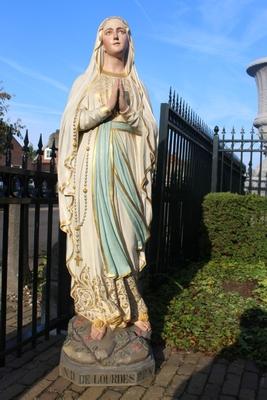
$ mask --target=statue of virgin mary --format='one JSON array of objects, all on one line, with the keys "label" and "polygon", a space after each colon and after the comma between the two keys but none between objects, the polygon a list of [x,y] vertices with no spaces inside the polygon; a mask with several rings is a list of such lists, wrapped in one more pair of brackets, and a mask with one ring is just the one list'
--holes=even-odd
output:
[{"label": "statue of virgin mary", "polygon": [[138,275],[145,265],[145,246],[150,234],[151,213],[151,183],[154,166],[157,137],[157,128],[148,97],[134,64],[134,49],[130,30],[126,21],[119,17],[111,17],[104,20],[99,26],[92,56],[88,67],[84,73],[76,79],[71,90],[61,122],[59,142],[59,155],[58,168],[60,227],[67,235],[67,256],[66,263],[71,276],[71,295],[74,299],[75,311],[77,315],[91,322],[91,338],[97,340],[104,336],[107,328],[125,327],[134,323],[141,332],[150,330],[147,308],[139,292],[137,283]]}]

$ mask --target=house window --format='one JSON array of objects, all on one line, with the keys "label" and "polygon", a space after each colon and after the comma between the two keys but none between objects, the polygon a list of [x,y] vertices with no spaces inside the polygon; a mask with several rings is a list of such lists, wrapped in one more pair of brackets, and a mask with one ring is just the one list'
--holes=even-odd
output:
[{"label": "house window", "polygon": [[51,158],[52,149],[50,148],[45,148],[44,151],[44,159],[46,160],[50,160]]}]

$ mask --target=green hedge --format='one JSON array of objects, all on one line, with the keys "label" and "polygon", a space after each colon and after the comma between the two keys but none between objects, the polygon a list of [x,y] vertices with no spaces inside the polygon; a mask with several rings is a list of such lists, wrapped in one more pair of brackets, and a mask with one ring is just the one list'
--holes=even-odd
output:
[{"label": "green hedge", "polygon": [[241,195],[230,193],[210,193],[204,198],[203,207],[203,226],[205,233],[205,240],[202,240],[202,246],[205,245],[205,250],[209,249],[211,257],[215,259],[223,257],[246,261],[251,261],[255,262],[259,260],[267,262],[267,198],[256,195]]}]

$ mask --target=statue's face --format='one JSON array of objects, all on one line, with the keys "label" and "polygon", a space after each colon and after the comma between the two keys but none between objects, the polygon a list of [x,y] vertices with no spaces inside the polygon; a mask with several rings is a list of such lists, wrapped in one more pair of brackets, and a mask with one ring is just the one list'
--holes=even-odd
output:
[{"label": "statue's face", "polygon": [[126,27],[121,20],[117,19],[109,19],[105,24],[103,28],[102,40],[104,49],[106,53],[112,56],[123,56],[127,49],[129,45],[129,41]]}]

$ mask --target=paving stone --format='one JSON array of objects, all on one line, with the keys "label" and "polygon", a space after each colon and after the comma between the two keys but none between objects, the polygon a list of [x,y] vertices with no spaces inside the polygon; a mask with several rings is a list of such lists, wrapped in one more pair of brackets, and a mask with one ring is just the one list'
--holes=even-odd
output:
[{"label": "paving stone", "polygon": [[151,386],[153,381],[154,381],[155,377],[151,377],[146,379],[141,382],[140,381],[140,386],[147,388]]},{"label": "paving stone", "polygon": [[221,395],[220,397],[219,395],[219,400],[236,400],[236,397],[225,395]]},{"label": "paving stone", "polygon": [[0,381],[2,377],[6,375],[13,370],[12,369],[11,367],[0,367]]},{"label": "paving stone", "polygon": [[70,390],[74,391],[78,393],[81,393],[85,391],[87,389],[84,387],[73,384],[70,386]]},{"label": "paving stone", "polygon": [[2,378],[0,381],[0,387],[2,391],[12,385],[18,383],[21,378],[27,373],[27,370],[23,369],[18,369],[13,372],[13,371],[6,376],[2,377]]},{"label": "paving stone", "polygon": [[49,367],[48,367],[45,365],[41,366],[39,366],[39,368],[34,369],[27,372],[27,373],[18,381],[24,385],[28,386],[31,385],[39,379],[44,376],[45,373]]},{"label": "paving stone", "polygon": [[231,374],[228,373],[225,378],[225,380],[222,388],[222,392],[223,394],[236,396],[238,394],[240,385],[241,377],[237,375]]},{"label": "paving stone", "polygon": [[245,369],[245,370],[250,372],[259,373],[259,369],[254,361],[250,360],[248,360],[247,362],[246,360]]},{"label": "paving stone", "polygon": [[59,376],[59,371],[58,366],[54,368],[47,374],[46,374],[44,378],[49,381],[53,381],[57,379]]},{"label": "paving stone", "polygon": [[45,389],[51,385],[51,382],[44,379],[42,379],[29,390],[25,393],[23,395],[22,400],[31,400],[37,398],[37,396],[41,394]]},{"label": "paving stone", "polygon": [[244,364],[237,360],[236,360],[232,362],[231,362],[228,367],[227,372],[230,373],[238,375],[241,375],[243,372],[244,368]]},{"label": "paving stone", "polygon": [[185,393],[178,399],[181,400],[198,400],[199,396],[198,396],[191,394]]},{"label": "paving stone", "polygon": [[212,400],[218,396],[221,389],[221,386],[219,384],[213,383],[207,383],[204,389],[204,395],[208,397]]},{"label": "paving stone", "polygon": [[51,347],[53,348],[49,349],[46,351],[40,354],[38,358],[41,361],[45,361],[52,357],[55,353],[55,348]]},{"label": "paving stone", "polygon": [[255,400],[256,398],[256,392],[254,390],[248,389],[241,389],[238,397],[239,400]]},{"label": "paving stone", "polygon": [[53,346],[55,349],[55,345],[58,344],[62,343],[63,345],[63,341],[66,339],[61,335],[50,335],[49,340],[45,340],[45,339],[40,343],[38,343],[38,351],[41,352],[45,351],[49,348]]},{"label": "paving stone", "polygon": [[49,392],[53,392],[62,393],[65,389],[71,385],[70,381],[67,380],[62,377],[58,377],[54,382],[49,388]]},{"label": "paving stone", "polygon": [[150,386],[152,387],[148,388],[143,397],[142,400],[161,400],[163,396],[165,389],[159,386]]},{"label": "paving stone", "polygon": [[199,399],[200,400],[216,400],[218,399],[218,395],[213,395],[206,394],[202,395]]},{"label": "paving stone", "polygon": [[241,388],[245,388],[249,389],[256,390],[258,385],[258,376],[256,373],[250,372],[244,372],[241,383]]},{"label": "paving stone", "polygon": [[211,371],[209,378],[209,382],[214,383],[221,384],[223,383],[226,371],[226,366],[222,364],[217,364],[217,363],[213,365]]},{"label": "paving stone", "polygon": [[257,400],[266,400],[267,398],[267,389],[260,389],[257,396]]},{"label": "paving stone", "polygon": [[138,386],[133,386],[135,387],[130,387],[123,395],[121,398],[121,400],[140,400],[144,393],[146,389],[144,387]]},{"label": "paving stone", "polygon": [[172,353],[169,358],[166,362],[166,365],[173,365],[178,367],[179,366],[183,363],[185,357],[183,353]]},{"label": "paving stone", "polygon": [[197,362],[198,362],[200,358],[200,354],[198,353],[190,353],[186,355],[184,361],[187,364],[197,364]]},{"label": "paving stone", "polygon": [[260,380],[260,385],[259,383],[260,388],[262,388],[267,389],[267,375],[265,374],[263,375],[262,376]]},{"label": "paving stone", "polygon": [[58,354],[52,356],[45,362],[52,367],[54,367],[59,364],[60,355]]},{"label": "paving stone", "polygon": [[245,365],[247,361],[246,359],[240,358],[236,358],[236,360],[235,361],[241,365],[245,366]]},{"label": "paving stone", "polygon": [[[121,398],[121,393],[117,392],[113,390],[108,390],[98,399],[101,400],[117,400]],[[91,400],[91,397],[87,398]]]},{"label": "paving stone", "polygon": [[30,361],[34,359],[36,357],[36,353],[35,350],[34,350],[24,353],[21,357],[17,357],[15,362],[13,362],[12,367],[15,369],[21,368],[24,365],[28,363],[31,364]]},{"label": "paving stone", "polygon": [[129,390],[129,386],[117,386],[119,387],[113,386],[107,386],[107,390],[108,389],[122,393],[124,393],[128,388]]},{"label": "paving stone", "polygon": [[26,363],[28,364],[23,365],[23,369],[24,368],[28,370],[31,370],[37,368],[39,368],[40,365],[44,365],[43,364],[39,359],[35,357],[34,359],[28,360],[30,361]]},{"label": "paving stone", "polygon": [[63,396],[64,400],[74,400],[79,398],[79,394],[76,392],[74,392],[70,390],[65,390]]},{"label": "paving stone", "polygon": [[99,398],[104,391],[106,389],[103,387],[89,387],[80,395],[79,400],[95,400],[99,399]]},{"label": "paving stone", "polygon": [[57,393],[45,392],[43,393],[38,397],[36,398],[39,400],[53,400],[57,398],[58,396],[58,394]]},{"label": "paving stone", "polygon": [[155,384],[161,386],[165,387],[168,386],[168,385],[176,373],[177,367],[176,365],[167,365],[165,364],[162,368],[157,375],[155,380]]},{"label": "paving stone", "polygon": [[193,394],[199,395],[203,392],[206,381],[207,383],[207,378],[208,378],[206,374],[203,374],[199,372],[197,373],[195,373],[191,378],[188,385],[187,390],[188,393]]},{"label": "paving stone", "polygon": [[25,389],[25,386],[18,383],[17,383],[9,386],[4,392],[0,392],[0,396],[1,400],[12,400],[17,396],[22,393]]},{"label": "paving stone", "polygon": [[6,356],[6,364],[8,367],[8,364],[14,362],[14,360],[18,357],[16,357],[12,354],[10,354]]},{"label": "paving stone", "polygon": [[188,382],[188,377],[180,375],[175,375],[169,386],[168,386],[166,391],[166,395],[176,397],[181,395],[184,391]]},{"label": "paving stone", "polygon": [[218,364],[222,364],[226,366],[230,365],[229,364],[229,360],[228,360],[224,358],[216,358],[216,363]]},{"label": "paving stone", "polygon": [[197,364],[195,368],[195,371],[200,371],[204,373],[208,373],[211,369],[212,366],[214,362],[214,357],[206,356],[201,356],[199,359]]},{"label": "paving stone", "polygon": [[190,376],[192,375],[195,369],[195,365],[193,364],[183,364],[178,368],[177,373],[177,374],[181,375]]},{"label": "paving stone", "polygon": [[[166,361],[167,360],[168,360],[172,354],[177,354],[177,353],[173,351],[171,347],[167,346],[163,348],[163,353]],[[180,352],[179,354],[181,354]]]}]

